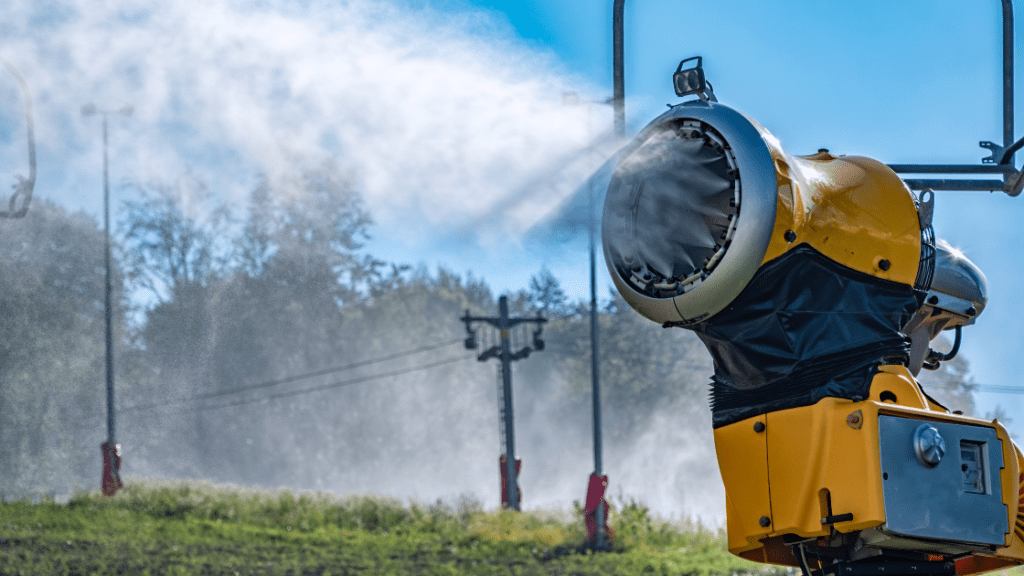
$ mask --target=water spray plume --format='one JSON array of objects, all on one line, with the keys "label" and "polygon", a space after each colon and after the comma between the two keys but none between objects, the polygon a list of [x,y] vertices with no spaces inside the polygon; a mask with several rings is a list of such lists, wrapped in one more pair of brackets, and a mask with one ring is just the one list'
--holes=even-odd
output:
[{"label": "water spray plume", "polygon": [[[45,118],[39,128],[47,141],[68,141],[83,148],[92,136],[85,123],[71,121],[82,100],[136,102],[132,138],[113,151],[135,180],[174,177],[191,166],[229,201],[240,201],[253,174],[264,173],[272,179],[333,158],[355,174],[369,210],[383,227],[401,222],[408,233],[429,234],[439,223],[462,225],[490,212],[548,169],[551,159],[574,153],[587,144],[583,112],[562,106],[561,93],[580,86],[560,74],[553,59],[521,44],[484,13],[440,14],[427,9],[411,11],[377,0],[308,3],[300,10],[286,2],[267,2],[256,7],[220,0],[151,5],[119,0],[100,5],[82,0],[61,0],[44,15],[33,2],[13,2],[0,9],[0,15],[11,24],[0,46],[39,72],[38,88]],[[71,148],[65,152],[73,172],[92,151]],[[519,232],[530,223],[504,217],[506,232]],[[38,27],[26,24],[41,19],[48,30],[43,42]]]}]

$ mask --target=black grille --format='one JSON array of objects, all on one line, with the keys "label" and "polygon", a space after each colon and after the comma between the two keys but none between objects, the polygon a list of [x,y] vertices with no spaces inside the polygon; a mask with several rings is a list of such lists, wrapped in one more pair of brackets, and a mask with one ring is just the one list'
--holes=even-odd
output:
[{"label": "black grille", "polygon": [[924,294],[930,289],[934,273],[936,258],[935,236],[933,227],[929,225],[921,231],[921,253],[918,272],[914,285],[914,289]]}]

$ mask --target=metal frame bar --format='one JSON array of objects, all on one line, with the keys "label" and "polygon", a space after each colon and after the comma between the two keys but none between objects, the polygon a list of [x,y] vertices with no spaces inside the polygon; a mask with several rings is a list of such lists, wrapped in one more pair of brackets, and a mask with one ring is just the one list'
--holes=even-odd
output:
[{"label": "metal frame bar", "polygon": [[614,0],[613,11],[613,92],[612,104],[614,109],[615,135],[625,138],[624,71],[624,51],[623,14],[625,0]]},{"label": "metal frame bar", "polygon": [[[1013,68],[1014,62],[1014,50],[1013,46],[1014,36],[1014,28],[1012,0],[1002,0],[1003,36],[1003,147],[1008,149],[1014,141],[1014,72]],[[1012,166],[1012,153],[1010,158],[1003,158],[1001,162],[1004,163],[1008,161]]]},{"label": "metal frame bar", "polygon": [[[1014,167],[1013,156],[1024,144],[1024,138],[1014,142],[1014,52],[1013,47],[1014,29],[1012,0],[1001,0],[1003,29],[1002,57],[1003,65],[1003,146],[986,143],[993,151],[993,164],[966,165],[912,164],[889,164],[890,168],[895,172],[903,174],[1002,174],[1003,180],[969,180],[944,178],[936,179],[903,179],[911,189],[1002,191],[1013,197],[1019,195],[1024,185],[1024,175]],[[612,100],[615,112],[615,131],[620,136],[625,136],[624,68],[624,50],[623,15],[625,0],[613,0],[613,71],[614,93]]]}]

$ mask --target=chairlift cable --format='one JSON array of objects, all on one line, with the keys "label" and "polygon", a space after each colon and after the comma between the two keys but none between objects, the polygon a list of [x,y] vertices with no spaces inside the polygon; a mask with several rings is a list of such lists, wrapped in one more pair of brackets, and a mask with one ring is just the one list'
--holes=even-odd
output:
[{"label": "chairlift cable", "polygon": [[216,391],[158,403],[129,406],[118,408],[122,412],[128,412],[166,406],[170,404],[178,404],[219,397],[237,393],[266,388],[328,374],[367,366],[449,346],[462,342],[462,339],[455,339],[393,354],[382,357],[334,367],[246,386],[241,386],[226,390]]}]

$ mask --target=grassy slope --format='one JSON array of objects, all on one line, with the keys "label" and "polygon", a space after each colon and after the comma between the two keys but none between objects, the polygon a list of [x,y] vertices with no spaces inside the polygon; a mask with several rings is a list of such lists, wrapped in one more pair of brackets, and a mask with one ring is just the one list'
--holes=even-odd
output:
[{"label": "grassy slope", "polygon": [[77,495],[66,505],[20,502],[0,503],[0,574],[433,574],[723,574],[774,571],[767,567],[735,558],[725,553],[723,535],[691,526],[672,525],[651,519],[645,508],[631,503],[614,512],[610,522],[617,535],[612,553],[580,553],[576,547],[583,541],[582,523],[566,513],[483,512],[477,502],[404,506],[396,500],[382,497],[334,497],[313,493],[263,492],[192,482],[170,484],[132,481],[128,488],[109,500],[94,493]]}]

